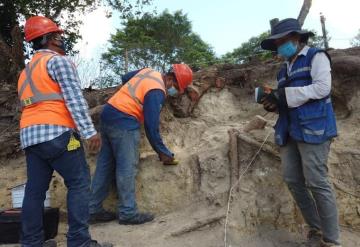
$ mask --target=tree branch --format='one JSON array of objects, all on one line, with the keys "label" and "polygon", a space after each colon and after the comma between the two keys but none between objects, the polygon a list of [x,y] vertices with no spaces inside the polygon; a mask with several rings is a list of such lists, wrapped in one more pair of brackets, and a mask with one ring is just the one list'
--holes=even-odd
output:
[{"label": "tree branch", "polygon": [[304,0],[302,7],[299,14],[298,18],[297,18],[301,27],[302,27],[307,16],[310,10],[312,4],[312,0]]}]

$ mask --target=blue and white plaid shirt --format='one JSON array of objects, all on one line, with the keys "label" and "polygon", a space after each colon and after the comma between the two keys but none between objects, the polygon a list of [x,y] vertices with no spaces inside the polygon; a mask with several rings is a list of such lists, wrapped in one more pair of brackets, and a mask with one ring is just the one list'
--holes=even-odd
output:
[{"label": "blue and white plaid shirt", "polygon": [[[76,69],[70,60],[64,56],[61,56],[57,53],[51,50],[43,49],[35,52],[46,52],[56,54],[47,62],[47,70],[49,75],[54,81],[58,82],[66,105],[70,113],[81,136],[86,139],[90,138],[97,133],[88,112],[88,105],[85,99],[84,99],[80,85],[80,80]],[[54,139],[70,129],[70,128],[58,125],[42,124],[37,125],[33,125],[20,130],[20,136],[21,146],[24,150],[27,147]]]}]

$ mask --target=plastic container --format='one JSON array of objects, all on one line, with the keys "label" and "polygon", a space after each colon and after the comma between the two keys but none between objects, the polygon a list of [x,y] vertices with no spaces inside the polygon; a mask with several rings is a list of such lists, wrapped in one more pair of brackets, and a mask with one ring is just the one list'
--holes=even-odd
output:
[{"label": "plastic container", "polygon": [[[18,185],[12,188],[11,189],[12,203],[12,207],[15,208],[21,208],[25,192],[25,188],[26,184],[20,184],[22,185]],[[48,190],[46,193],[46,197],[44,203],[44,207],[50,207],[50,194]]]}]

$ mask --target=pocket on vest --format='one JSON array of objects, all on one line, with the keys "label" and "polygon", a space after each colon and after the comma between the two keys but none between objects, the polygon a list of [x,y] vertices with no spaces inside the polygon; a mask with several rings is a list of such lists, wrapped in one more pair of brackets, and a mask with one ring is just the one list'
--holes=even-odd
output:
[{"label": "pocket on vest", "polygon": [[324,137],[327,123],[326,119],[327,115],[326,106],[325,102],[317,101],[318,102],[313,102],[302,106],[297,109],[299,122],[303,136],[305,142],[314,143],[321,143],[324,141]]}]

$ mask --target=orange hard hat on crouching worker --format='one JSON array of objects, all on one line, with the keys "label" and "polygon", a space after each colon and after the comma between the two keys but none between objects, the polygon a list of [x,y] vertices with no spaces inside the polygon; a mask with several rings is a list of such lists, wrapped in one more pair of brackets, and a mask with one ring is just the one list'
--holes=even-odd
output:
[{"label": "orange hard hat on crouching worker", "polygon": [[177,81],[178,83],[180,93],[183,93],[185,88],[189,85],[190,85],[192,81],[192,77],[193,73],[190,67],[186,64],[173,64],[172,67],[174,73]]},{"label": "orange hard hat on crouching worker", "polygon": [[46,34],[56,32],[63,33],[63,30],[58,27],[53,21],[45,17],[41,16],[33,16],[26,20],[25,26],[24,29],[25,35],[25,39],[28,43],[29,42],[33,40]]}]

